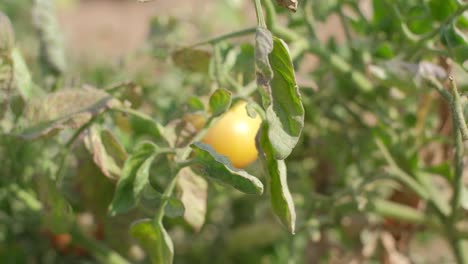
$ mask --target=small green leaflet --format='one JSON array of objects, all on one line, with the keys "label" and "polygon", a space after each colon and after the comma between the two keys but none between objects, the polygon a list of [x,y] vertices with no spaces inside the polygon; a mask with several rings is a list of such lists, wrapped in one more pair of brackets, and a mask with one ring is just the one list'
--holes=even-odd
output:
[{"label": "small green leaflet", "polygon": [[172,264],[174,252],[172,240],[165,229],[162,223],[155,223],[149,219],[145,219],[137,222],[132,225],[131,229],[131,233],[133,237],[137,239],[140,244],[146,252],[150,257],[152,264]]}]

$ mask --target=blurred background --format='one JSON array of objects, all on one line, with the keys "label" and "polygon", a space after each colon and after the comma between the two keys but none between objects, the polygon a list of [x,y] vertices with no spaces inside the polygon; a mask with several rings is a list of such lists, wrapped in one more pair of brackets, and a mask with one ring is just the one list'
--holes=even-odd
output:
[{"label": "blurred background", "polygon": [[[301,141],[288,160],[289,176],[288,180],[298,213],[298,233],[290,236],[272,213],[268,198],[245,195],[214,183],[209,183],[205,225],[197,232],[178,215],[164,220],[174,244],[175,252],[174,263],[250,263],[254,264],[317,263],[455,263],[449,243],[425,221],[435,214],[425,201],[387,175],[387,161],[382,149],[387,149],[405,171],[430,173],[435,192],[440,192],[446,201],[451,194],[449,183],[451,160],[450,129],[443,125],[449,119],[447,109],[435,94],[424,89],[418,80],[404,74],[407,68],[397,66],[391,80],[375,78],[370,66],[387,67],[383,62],[413,53],[417,56],[404,61],[414,66],[424,59],[443,67],[435,52],[419,56],[404,39],[392,12],[379,1],[307,1],[314,6],[318,39],[329,53],[344,58],[346,71],[340,70],[327,55],[302,52],[293,59],[306,111],[306,123]],[[56,15],[58,28],[51,29],[66,54],[66,69],[60,75],[40,64],[41,48],[32,13],[34,0],[1,0],[0,8],[12,21],[17,45],[35,81],[46,93],[56,91],[61,87],[72,88],[90,85],[99,89],[109,89],[121,83],[132,81],[131,87],[115,96],[165,125],[182,120],[190,111],[187,106],[193,96],[205,100],[216,87],[211,71],[190,72],[171,61],[171,52],[178,48],[223,34],[256,26],[255,9],[251,0],[209,0],[173,1],[156,0],[145,3],[129,0],[55,0],[51,13]],[[5,137],[0,142],[0,263],[99,263],[87,249],[74,244],[69,233],[54,232],[51,227],[68,215],[37,210],[62,194],[73,209],[75,219],[87,236],[125,257],[132,263],[149,263],[149,259],[130,234],[128,228],[134,220],[150,216],[158,205],[148,203],[125,215],[111,217],[106,213],[115,188],[115,180],[105,176],[94,163],[82,136],[72,146],[68,163],[65,167],[63,188],[57,196],[38,178],[59,169],[60,149],[72,135],[72,131],[65,130],[56,137],[32,142],[18,141]],[[218,43],[218,47],[225,70],[236,76],[243,87],[254,81],[254,34]],[[112,115],[102,121],[129,153],[145,132],[124,115]],[[395,1],[415,31],[422,29],[429,1]],[[423,216],[400,221],[368,204],[376,197],[409,207]],[[306,36],[302,11],[295,14],[277,9],[279,22]],[[350,73],[357,70],[372,82],[373,92],[362,94]],[[466,90],[466,73],[458,74],[460,67],[453,66],[461,90]],[[340,7],[348,4],[344,14],[360,18],[344,24]],[[3,133],[9,132],[16,120],[1,121]],[[259,164],[255,163],[247,169],[254,174],[263,172]],[[157,186],[165,186],[169,180],[163,177],[154,180]],[[428,20],[428,27],[436,27],[441,23]],[[203,46],[202,50],[212,54],[211,46]],[[374,139],[382,144],[377,148]],[[292,43],[293,54],[297,47]],[[259,95],[252,95],[259,102]]]}]

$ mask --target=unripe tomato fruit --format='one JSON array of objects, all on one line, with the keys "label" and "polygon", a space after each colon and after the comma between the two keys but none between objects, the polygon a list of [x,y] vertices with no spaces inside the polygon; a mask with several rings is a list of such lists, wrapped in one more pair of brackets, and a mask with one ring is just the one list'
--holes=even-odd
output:
[{"label": "unripe tomato fruit", "polygon": [[209,129],[202,142],[211,145],[218,153],[227,157],[231,162],[234,167],[241,168],[245,167],[257,159],[258,153],[255,142],[256,135],[262,121],[258,114],[255,118],[251,118],[248,114],[246,108],[247,103],[243,101],[236,104],[227,112],[222,115]]}]

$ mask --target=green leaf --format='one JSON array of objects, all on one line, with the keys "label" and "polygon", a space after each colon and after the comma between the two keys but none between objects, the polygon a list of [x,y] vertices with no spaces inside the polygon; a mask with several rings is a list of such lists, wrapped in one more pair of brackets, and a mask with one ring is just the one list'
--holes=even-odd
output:
[{"label": "green leaf", "polygon": [[144,187],[148,183],[149,173],[149,168],[156,155],[158,147],[152,143],[148,142],[142,142],[136,149],[126,160],[122,173],[117,185],[113,200],[109,208],[110,214],[113,215],[126,212],[135,206],[139,199]]},{"label": "green leaf", "polygon": [[263,194],[263,185],[260,180],[245,171],[234,168],[227,157],[220,155],[209,145],[199,142],[197,142],[191,145],[195,154],[194,160],[196,164],[190,167],[198,174],[209,177],[213,179],[233,187],[240,191],[250,194]]},{"label": "green leaf", "polygon": [[225,89],[220,88],[222,89],[217,89],[211,96],[209,100],[209,103],[213,118],[219,116],[228,110],[231,104],[231,94],[232,93]]},{"label": "green leaf", "polygon": [[419,5],[410,8],[407,15],[408,19],[408,26],[411,31],[412,32],[416,34],[422,34],[430,32],[432,29],[433,24],[432,26],[430,15],[427,9],[423,8]]},{"label": "green leaf", "polygon": [[255,44],[255,63],[257,75],[257,83],[260,85],[266,85],[270,82],[273,77],[273,71],[270,65],[269,59],[269,55],[273,50],[273,41],[271,32],[267,29],[262,27],[257,27],[256,33]]},{"label": "green leaf", "polygon": [[131,233],[133,237],[137,239],[140,244],[146,252],[150,257],[151,263],[156,264],[169,264],[173,263],[173,257],[174,253],[173,244],[171,239],[164,227],[161,223],[155,223],[149,219],[145,219],[137,222],[132,225],[131,229]]},{"label": "green leaf", "polygon": [[79,128],[87,122],[93,117],[114,106],[121,103],[105,92],[91,87],[86,87],[82,89],[69,89],[49,94],[44,98],[38,98],[30,102],[26,107],[25,112],[25,116],[30,126],[23,131],[19,136],[28,139],[34,139],[46,136],[54,133],[65,128]]},{"label": "green leaf", "polygon": [[110,131],[101,129],[95,126],[88,130],[88,134],[85,139],[85,145],[90,153],[93,155],[93,159],[94,163],[98,166],[104,175],[112,179],[117,180],[121,175],[123,166],[127,157],[127,153],[123,147],[120,143]]},{"label": "green leaf", "polygon": [[268,91],[271,103],[266,108],[266,116],[269,127],[268,136],[272,146],[273,154],[276,159],[284,159],[289,156],[299,139],[304,123],[304,111],[298,87],[296,83],[293,66],[286,43],[275,37],[273,39],[274,47],[272,53],[268,56],[274,72],[274,76],[271,82]]},{"label": "green leaf", "polygon": [[199,231],[203,225],[205,221],[207,206],[207,199],[208,185],[205,179],[199,176],[192,171],[189,167],[184,167],[179,173],[177,181],[178,192],[178,196],[184,205],[185,207],[184,218],[187,223],[194,228],[195,231]]},{"label": "green leaf", "polygon": [[277,160],[274,156],[272,146],[268,139],[268,126],[266,123],[261,130],[260,144],[264,154],[263,158],[268,172],[270,188],[269,187],[271,204],[274,211],[281,221],[288,229],[290,233],[294,234],[296,217],[295,209],[292,197],[287,184],[287,169],[284,160]]},{"label": "green leaf", "polygon": [[178,199],[173,197],[169,197],[168,200],[167,204],[165,208],[164,216],[171,217],[169,218],[174,218],[184,216],[185,210],[186,210],[184,205],[181,200]]},{"label": "green leaf", "polygon": [[161,207],[164,202],[167,202],[164,212],[164,216],[174,218],[183,216],[186,210],[185,206],[181,200],[175,197],[171,197],[163,196],[163,194],[157,191],[151,186],[147,185],[144,189],[142,193],[140,202],[142,206],[149,210],[154,211],[158,211]]},{"label": "green leaf", "polygon": [[189,108],[190,111],[194,112],[199,111],[203,111],[205,107],[203,102],[197,97],[195,96],[193,96],[188,99],[187,104]]},{"label": "green leaf", "polygon": [[468,41],[465,35],[456,27],[454,23],[452,23],[442,28],[441,33],[441,40],[442,44],[449,48],[452,48],[460,46],[466,46],[468,42]]},{"label": "green leaf", "polygon": [[452,58],[458,63],[463,66],[464,62],[468,60],[468,39],[463,32],[456,27],[454,23],[452,23],[442,28],[441,33],[441,40],[442,44],[446,46]]},{"label": "green leaf", "polygon": [[443,21],[447,18],[457,10],[457,1],[455,0],[430,0],[428,3],[429,8],[433,17],[434,18],[439,21]]},{"label": "green leaf", "polygon": [[155,120],[149,116],[141,112],[128,108],[118,106],[116,107],[112,107],[111,110],[127,114],[131,116],[131,124],[133,129],[137,132],[141,134],[147,134],[152,137],[153,141],[154,139],[158,145],[166,147],[171,145],[170,144],[167,136],[164,127]]},{"label": "green leaf", "polygon": [[209,67],[211,56],[209,52],[202,50],[186,48],[174,52],[172,55],[172,59],[176,66],[180,67],[180,68],[185,70],[194,72],[207,73],[209,69]]}]

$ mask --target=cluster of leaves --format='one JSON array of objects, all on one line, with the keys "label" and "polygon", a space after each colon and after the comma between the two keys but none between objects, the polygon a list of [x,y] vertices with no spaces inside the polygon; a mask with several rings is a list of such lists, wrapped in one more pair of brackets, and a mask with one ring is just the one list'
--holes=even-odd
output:
[{"label": "cluster of leaves", "polygon": [[[433,236],[444,236],[453,248],[455,260],[466,264],[463,242],[468,236],[463,216],[467,207],[467,191],[463,183],[463,142],[468,136],[464,115],[466,100],[461,96],[467,85],[465,67],[468,43],[465,35],[468,5],[458,0],[400,1],[375,0],[366,7],[359,1],[288,1],[254,0],[258,25],[190,45],[180,46],[180,23],[174,19],[156,18],[152,21],[147,47],[141,56],[151,56],[162,72],[157,80],[148,78],[154,73],[126,74],[115,68],[90,69],[89,80],[94,86],[73,83],[51,0],[37,0],[24,8],[34,11],[32,21],[40,44],[36,62],[19,49],[9,17],[0,13],[0,156],[1,173],[0,182],[0,221],[7,224],[0,242],[0,261],[22,262],[27,254],[49,262],[53,258],[42,248],[35,248],[32,255],[20,249],[22,243],[30,243],[29,234],[36,234],[35,239],[44,239],[37,229],[72,235],[72,241],[101,263],[126,263],[138,260],[127,253],[135,238],[151,263],[271,263],[333,261],[414,259],[420,257],[405,251],[401,233],[415,233],[418,227]],[[258,162],[244,169],[234,168],[228,159],[200,141],[213,123],[238,100],[248,101],[248,115],[260,115],[263,121],[257,136]],[[80,221],[82,213],[91,212],[96,230],[102,224],[107,233],[105,243],[91,237]],[[321,27],[332,18],[343,31],[343,39],[323,39]],[[208,121],[199,129],[182,117],[191,114],[201,115]],[[251,35],[248,43],[230,44],[230,38]],[[33,79],[28,68],[40,68],[41,78]],[[321,62],[310,69],[311,56]],[[286,228],[271,220],[273,212]],[[10,3],[0,8],[7,11],[18,3]],[[277,13],[288,19],[280,20]]]}]

